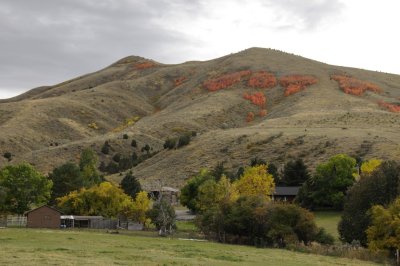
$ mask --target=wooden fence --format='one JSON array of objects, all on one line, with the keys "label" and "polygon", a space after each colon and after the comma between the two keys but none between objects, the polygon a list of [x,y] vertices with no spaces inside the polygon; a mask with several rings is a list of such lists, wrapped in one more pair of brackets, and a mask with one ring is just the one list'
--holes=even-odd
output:
[{"label": "wooden fence", "polygon": [[8,227],[26,227],[27,222],[27,218],[26,216],[18,215],[9,215],[7,216],[6,225]]}]

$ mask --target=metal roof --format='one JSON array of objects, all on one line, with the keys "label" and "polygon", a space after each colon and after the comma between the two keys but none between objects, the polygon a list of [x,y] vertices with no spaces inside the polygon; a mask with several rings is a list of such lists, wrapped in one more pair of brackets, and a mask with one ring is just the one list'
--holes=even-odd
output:
[{"label": "metal roof", "polygon": [[292,187],[280,186],[276,186],[275,189],[274,195],[281,196],[295,196],[297,195],[300,188],[300,186]]},{"label": "metal roof", "polygon": [[103,216],[85,216],[69,215],[61,215],[60,219],[61,218],[62,219],[79,220],[94,220],[103,219]]}]

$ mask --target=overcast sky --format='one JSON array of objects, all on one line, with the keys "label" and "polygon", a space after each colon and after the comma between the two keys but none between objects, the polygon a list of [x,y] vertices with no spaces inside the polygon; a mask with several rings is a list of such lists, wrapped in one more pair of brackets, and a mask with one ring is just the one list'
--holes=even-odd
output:
[{"label": "overcast sky", "polygon": [[399,35],[400,17],[400,0],[394,0],[239,0],[64,0],[0,0],[0,98],[10,97],[35,87],[54,84],[104,67],[123,57],[130,55],[137,55],[153,59],[163,63],[179,63],[190,60],[207,60],[251,47],[274,48],[331,64],[354,67],[400,74],[400,39]]}]

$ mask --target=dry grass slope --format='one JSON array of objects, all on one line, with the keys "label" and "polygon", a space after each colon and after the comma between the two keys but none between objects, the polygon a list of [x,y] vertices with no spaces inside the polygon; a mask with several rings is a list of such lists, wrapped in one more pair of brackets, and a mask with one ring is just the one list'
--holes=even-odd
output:
[{"label": "dry grass slope", "polygon": [[[225,162],[225,166],[234,170],[256,156],[273,162],[279,165],[292,158],[300,156],[312,166],[336,153],[344,153],[365,158],[400,159],[400,114],[391,112],[377,103],[385,102],[398,105],[400,97],[400,76],[363,70],[333,66],[274,50],[257,48],[252,48],[239,53],[204,62],[189,62],[177,65],[165,65],[138,57],[127,57],[104,69],[54,86],[38,88],[12,99],[0,101],[0,153],[11,152],[14,156],[10,164],[25,161],[31,162],[44,172],[68,160],[76,161],[81,148],[91,147],[98,152],[102,161],[109,161],[111,155],[104,155],[99,152],[106,139],[113,145],[112,153],[131,154],[130,140],[135,139],[140,147],[149,144],[158,154],[132,170],[148,188],[158,182],[172,186],[181,186],[185,179],[203,167],[213,167],[219,162]],[[285,89],[279,85],[267,89],[248,86],[250,75],[245,75],[224,89],[209,92],[203,85],[208,80],[217,80],[241,71],[256,73],[263,71],[273,74],[277,79],[289,75],[315,76],[316,83],[292,95],[284,96]],[[344,93],[335,80],[331,80],[331,75],[347,75],[361,81],[376,84],[382,90],[379,94],[367,91],[361,97]],[[177,150],[162,150],[165,138],[176,136],[185,131],[195,131],[199,133],[188,146]],[[247,112],[260,113],[259,107],[244,99],[242,95],[261,92],[266,96],[265,116],[256,115],[251,123],[246,122]],[[139,121],[126,126],[126,120],[138,116]],[[7,159],[0,157],[0,166],[7,165]],[[129,140],[122,139],[122,134],[128,134]],[[117,181],[121,177],[117,176],[110,177]]]}]

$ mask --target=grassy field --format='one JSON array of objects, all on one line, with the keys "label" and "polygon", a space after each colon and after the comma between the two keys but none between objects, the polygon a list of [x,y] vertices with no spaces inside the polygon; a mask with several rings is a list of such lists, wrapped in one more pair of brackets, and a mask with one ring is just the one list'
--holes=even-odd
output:
[{"label": "grassy field", "polygon": [[324,256],[306,254],[276,249],[261,249],[252,247],[233,245],[225,245],[216,243],[164,238],[111,234],[99,231],[86,231],[19,229],[0,229],[0,265],[128,265],[265,265],[376,265],[368,262]]},{"label": "grassy field", "polygon": [[318,226],[321,227],[325,228],[327,232],[334,236],[337,241],[339,241],[339,236],[337,228],[338,224],[340,220],[341,214],[340,212],[328,211],[319,211],[321,212],[316,212],[314,213],[315,217],[315,220]]}]

